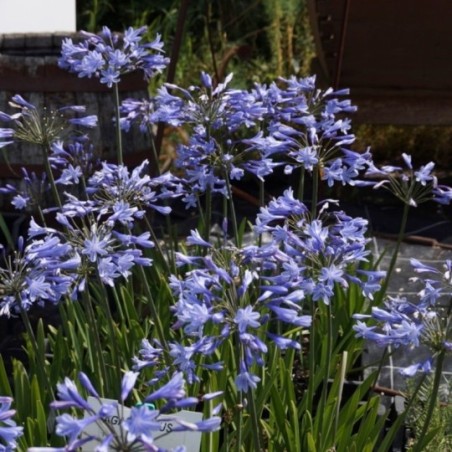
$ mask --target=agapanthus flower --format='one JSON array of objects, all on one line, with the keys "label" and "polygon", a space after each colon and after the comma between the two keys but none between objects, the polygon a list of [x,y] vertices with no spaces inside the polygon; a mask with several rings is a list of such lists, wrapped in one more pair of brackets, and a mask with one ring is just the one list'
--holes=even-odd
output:
[{"label": "agapanthus flower", "polygon": [[8,183],[0,187],[0,193],[8,195],[11,199],[11,203],[15,209],[29,212],[33,212],[37,207],[41,207],[46,204],[46,200],[50,190],[50,186],[45,172],[38,176],[34,171],[30,173],[24,168],[21,169],[22,175],[21,184],[11,185],[13,184]]},{"label": "agapanthus flower", "polygon": [[[52,264],[54,268],[60,267],[60,273],[72,278],[74,290],[84,291],[87,279],[92,275],[98,275],[101,281],[105,284],[113,286],[115,280],[121,277],[128,278],[131,274],[131,270],[135,265],[148,266],[152,264],[152,260],[144,256],[141,246],[150,247],[154,246],[153,242],[149,241],[149,234],[140,238],[135,238],[133,234],[127,234],[115,233],[114,227],[115,223],[99,220],[92,220],[90,228],[79,225],[78,219],[86,216],[74,212],[66,203],[63,207],[63,213],[57,214],[57,220],[65,227],[60,231],[50,232],[58,237],[70,250],[61,262],[56,261]],[[70,261],[75,267],[67,265]],[[71,296],[75,296],[75,291]]]},{"label": "agapanthus flower", "polygon": [[121,129],[127,132],[130,130],[133,124],[138,124],[140,132],[145,133],[152,131],[153,125],[157,123],[157,118],[154,118],[154,113],[155,107],[153,99],[143,99],[139,100],[131,98],[123,100],[120,107],[120,112],[121,116],[120,121],[120,125]]},{"label": "agapanthus flower", "polygon": [[[144,447],[148,451],[163,451],[158,444],[158,439],[162,437],[161,422],[170,420],[174,425],[174,431],[189,431],[210,432],[220,429],[221,418],[215,416],[198,422],[190,423],[181,420],[174,414],[168,418],[168,413],[175,408],[193,406],[200,401],[196,398],[186,396],[184,376],[180,372],[174,374],[170,379],[145,397],[143,402],[130,409],[126,409],[117,402],[106,401],[101,399],[87,376],[83,373],[79,373],[79,379],[82,386],[88,393],[91,398],[85,398],[78,389],[76,384],[68,378],[58,385],[58,399],[51,403],[51,408],[59,410],[78,408],[84,417],[78,417],[73,414],[63,413],[56,417],[56,434],[65,437],[67,441],[64,451],[76,451],[83,443],[100,450],[128,450],[132,448]],[[124,405],[135,386],[139,375],[132,371],[127,371],[122,378],[120,400]],[[150,402],[162,401],[160,409],[150,408]],[[113,416],[117,418],[116,428],[112,428],[109,420]],[[98,426],[95,431],[87,429],[94,424]],[[34,448],[37,452],[41,448]]]},{"label": "agapanthus flower", "polygon": [[[237,376],[238,390],[248,389],[255,386],[251,382],[257,382],[258,378],[253,369],[254,365],[262,366],[268,348],[263,338],[264,333],[262,326],[270,322],[281,322],[302,328],[310,327],[311,316],[303,313],[302,301],[304,296],[301,292],[298,298],[295,293],[287,298],[287,305],[268,303],[266,292],[267,286],[262,286],[266,276],[259,275],[264,259],[255,257],[251,259],[247,251],[227,245],[219,250],[198,237],[194,230],[186,243],[191,246],[200,245],[207,251],[204,256],[188,256],[178,253],[176,263],[181,270],[187,263],[192,268],[180,277],[171,275],[170,284],[176,303],[172,309],[175,317],[174,329],[182,328],[187,339],[179,344],[172,344],[170,353],[179,369],[185,372],[189,381],[196,381],[195,368],[195,356],[201,354],[206,357],[205,363],[217,367],[219,363],[211,361],[212,353],[221,347],[226,340],[232,340],[241,351],[241,376]],[[279,346],[299,348],[295,341],[286,340],[281,336],[275,334],[269,337]],[[250,384],[244,384],[249,380]]]},{"label": "agapanthus flower", "polygon": [[76,74],[80,77],[94,77],[99,78],[100,82],[110,87],[120,82],[122,75],[138,70],[142,71],[147,80],[164,70],[170,59],[163,56],[163,45],[158,34],[152,42],[141,42],[147,30],[147,26],[136,29],[129,27],[123,34],[113,33],[105,26],[102,30],[98,35],[86,32],[81,32],[82,41],[75,43],[70,37],[62,41],[62,54],[59,60],[59,66]]},{"label": "agapanthus flower", "polygon": [[382,187],[388,190],[404,203],[410,206],[415,207],[422,203],[436,199],[440,202],[441,197],[436,195],[438,188],[438,184],[437,179],[433,172],[434,167],[434,163],[430,162],[422,167],[418,170],[414,170],[411,156],[406,154],[402,154],[402,158],[404,163],[404,167],[386,165],[379,168],[372,163],[369,166],[366,172],[366,177],[376,178],[380,179],[374,186],[375,189]]},{"label": "agapanthus flower", "polygon": [[285,164],[285,173],[290,174],[298,167],[310,172],[317,171],[330,187],[336,182],[353,185],[365,185],[366,182],[358,179],[359,174],[372,161],[370,152],[359,153],[350,150],[349,146],[355,141],[355,136],[350,131],[351,127],[350,120],[339,116],[357,110],[348,99],[339,100],[338,98],[349,94],[347,90],[335,91],[331,89],[323,91],[316,88],[314,76],[303,79],[292,77],[288,79],[281,78],[278,84],[274,83],[269,86],[257,85],[253,92],[267,110],[265,118],[267,126],[253,138],[245,140],[249,147],[258,151],[266,158],[270,157]]},{"label": "agapanthus flower", "polygon": [[23,433],[23,427],[17,425],[13,418],[16,412],[14,409],[11,409],[11,405],[13,401],[12,397],[0,396],[0,450],[8,452],[17,449],[17,440]]},{"label": "agapanthus flower", "polygon": [[[113,286],[116,279],[130,277],[134,265],[147,266],[152,265],[152,259],[144,255],[143,248],[153,248],[155,244],[150,237],[151,231],[135,233],[135,223],[142,220],[148,208],[167,215],[171,209],[165,205],[165,200],[175,196],[180,196],[178,180],[167,174],[153,179],[142,172],[148,162],[143,162],[141,166],[131,171],[126,167],[104,163],[102,169],[96,172],[86,182],[85,199],[79,199],[70,193],[66,193],[66,199],[54,218],[62,228],[58,229],[40,226],[32,219],[29,230],[30,244],[26,249],[31,251],[36,267],[30,264],[30,256],[25,261],[27,271],[15,269],[11,263],[5,273],[5,297],[2,308],[5,313],[11,312],[11,307],[18,303],[18,293],[21,299],[19,306],[26,307],[38,300],[48,300],[56,303],[63,294],[75,296],[77,292],[85,289],[87,279],[96,274],[104,284]],[[60,154],[65,151],[58,146]],[[22,263],[22,258],[14,260]],[[49,272],[41,277],[43,271]]]},{"label": "agapanthus flower", "polygon": [[[317,218],[312,218],[305,204],[295,198],[292,190],[288,189],[279,197],[271,201],[257,216],[255,230],[259,234],[269,234],[273,246],[279,247],[280,253],[267,258],[266,266],[274,265],[273,275],[263,277],[267,282],[262,297],[273,309],[277,308],[279,318],[292,315],[295,320],[298,316],[293,310],[293,303],[298,303],[306,297],[329,304],[336,284],[345,288],[352,282],[361,285],[364,295],[369,296],[380,288],[378,282],[382,277],[381,273],[369,272],[360,273],[359,263],[366,262],[369,251],[367,247],[369,240],[366,236],[367,228],[367,221],[361,218],[353,218],[340,211],[329,211],[329,203],[324,203]],[[248,252],[258,255],[266,252],[270,245],[266,245],[258,249],[250,247]],[[290,315],[286,308],[291,310]]]},{"label": "agapanthus flower", "polygon": [[59,175],[56,179],[55,183],[66,186],[73,185],[78,185],[83,178],[88,179],[93,173],[95,169],[99,166],[98,159],[94,154],[93,145],[86,140],[80,139],[76,139],[71,142],[67,142],[57,141],[52,144],[49,155],[49,160],[52,166]]},{"label": "agapanthus flower", "polygon": [[[442,269],[427,265],[414,258],[410,261],[415,272],[423,276],[412,278],[412,281],[422,285],[417,294],[417,300],[410,301],[405,297],[387,297],[382,307],[372,307],[370,314],[355,314],[354,318],[358,321],[354,327],[357,336],[376,343],[381,346],[406,347],[410,349],[416,348],[421,345],[426,346],[433,358],[440,352],[450,353],[447,343],[451,333],[450,328],[450,318],[438,306],[438,300],[445,295],[450,296],[452,285],[451,273],[452,265],[451,261],[446,260]],[[413,375],[419,370],[426,372],[430,370],[431,364],[416,363],[403,371],[405,376]]]},{"label": "agapanthus flower", "polygon": [[42,306],[46,303],[57,304],[67,292],[73,281],[72,276],[61,274],[54,264],[55,260],[61,263],[68,259],[70,247],[53,234],[49,234],[38,239],[30,239],[27,245],[22,238],[19,239],[17,250],[7,251],[3,249],[2,254],[3,264],[0,270],[1,281],[0,314],[5,316],[16,315],[22,310],[27,311],[34,304]]},{"label": "agapanthus flower", "polygon": [[38,107],[28,102],[21,95],[14,95],[8,105],[18,110],[18,112],[10,115],[0,111],[0,121],[7,122],[9,127],[5,128],[0,128],[0,147],[3,147],[16,141],[20,141],[38,145],[44,147],[48,153],[50,147],[54,142],[68,137],[72,134],[76,135],[75,126],[86,128],[92,128],[97,126],[97,117],[93,115],[82,117],[75,116],[81,113],[85,113],[86,107],[82,106],[67,106],[54,110],[43,107]]},{"label": "agapanthus flower", "polygon": [[253,93],[243,90],[235,90],[228,87],[232,77],[232,73],[221,83],[214,87],[208,74],[201,74],[201,86],[183,89],[174,85],[167,85],[160,89],[155,99],[155,109],[149,118],[150,122],[162,121],[175,126],[185,125],[191,129],[189,141],[179,146],[175,163],[178,171],[182,171],[192,192],[183,198],[188,206],[196,205],[196,197],[208,190],[229,197],[226,180],[240,180],[248,170],[261,178],[272,172],[274,166],[278,164],[249,149],[244,138],[254,136],[267,111],[256,98]]},{"label": "agapanthus flower", "polygon": [[449,205],[452,199],[452,188],[448,186],[444,185],[437,185],[432,191],[434,201],[444,205]]},{"label": "agapanthus flower", "polygon": [[433,360],[429,359],[424,362],[416,363],[404,368],[401,370],[401,374],[406,377],[411,377],[415,376],[418,372],[426,373],[427,374],[431,372],[432,370],[432,361]]},{"label": "agapanthus flower", "polygon": [[97,171],[89,178],[86,191],[95,202],[96,208],[103,214],[112,213],[111,221],[117,222],[121,215],[117,215],[118,203],[127,208],[134,209],[128,214],[135,219],[143,218],[143,209],[148,208],[165,215],[171,213],[171,208],[162,201],[164,200],[181,196],[184,191],[180,180],[168,173],[152,179],[146,172],[148,161],[144,160],[139,166],[130,171],[125,165],[110,164],[103,161],[101,169]]}]

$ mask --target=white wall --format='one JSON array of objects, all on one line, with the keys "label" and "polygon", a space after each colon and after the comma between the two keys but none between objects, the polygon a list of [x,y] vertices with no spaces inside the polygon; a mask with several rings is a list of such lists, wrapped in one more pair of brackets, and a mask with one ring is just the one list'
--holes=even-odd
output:
[{"label": "white wall", "polygon": [[75,0],[0,0],[0,34],[9,33],[34,33],[71,32],[76,31],[76,9]]}]

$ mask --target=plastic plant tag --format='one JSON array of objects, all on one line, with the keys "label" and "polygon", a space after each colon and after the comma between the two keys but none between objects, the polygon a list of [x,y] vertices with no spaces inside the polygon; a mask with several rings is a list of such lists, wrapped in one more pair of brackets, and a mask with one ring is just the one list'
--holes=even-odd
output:
[{"label": "plastic plant tag", "polygon": [[[158,447],[170,450],[178,446],[184,445],[187,452],[199,452],[201,441],[201,432],[190,432],[192,431],[176,432],[171,431],[177,424],[173,419],[178,419],[192,423],[201,421],[203,416],[201,412],[195,412],[182,410],[173,415],[163,415],[159,416],[159,421],[161,426],[160,432],[156,432],[154,436],[159,438],[154,441]],[[84,431],[89,436],[93,435],[102,438],[106,436],[107,430],[103,423],[106,422],[120,435],[126,433],[121,431],[121,422],[129,416],[131,409],[120,405],[117,401],[110,399],[100,399],[102,403],[110,403],[117,404],[117,410],[113,415],[101,422],[94,423],[88,426]],[[93,441],[85,444],[81,449],[84,452],[94,452],[98,443]],[[95,397],[88,397],[88,402],[94,410],[98,410],[102,406]]]}]

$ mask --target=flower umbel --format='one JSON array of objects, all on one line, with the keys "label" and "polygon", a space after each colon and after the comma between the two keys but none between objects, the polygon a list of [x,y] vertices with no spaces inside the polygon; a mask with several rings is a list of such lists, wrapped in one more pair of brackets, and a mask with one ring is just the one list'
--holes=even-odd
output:
[{"label": "flower umbel", "polygon": [[71,38],[64,39],[62,46],[62,55],[58,62],[61,67],[75,73],[80,77],[98,77],[101,83],[110,87],[120,82],[121,76],[136,70],[143,71],[145,78],[149,79],[162,71],[170,61],[162,55],[163,44],[158,34],[153,42],[147,43],[141,42],[147,30],[147,26],[136,29],[129,27],[122,36],[116,33],[112,33],[108,27],[104,27],[98,35],[82,31],[83,40],[75,44]]},{"label": "flower umbel", "polygon": [[[185,382],[181,373],[175,373],[168,382],[147,396],[144,402],[130,409],[125,408],[117,403],[101,399],[85,374],[79,374],[80,382],[93,399],[85,399],[79,392],[74,382],[67,378],[58,387],[59,400],[54,401],[51,405],[53,409],[64,409],[75,407],[81,410],[84,416],[80,418],[68,413],[57,416],[56,434],[67,438],[68,442],[64,449],[69,452],[77,450],[83,444],[88,444],[98,450],[134,450],[140,446],[149,451],[164,451],[158,447],[158,438],[162,437],[161,423],[169,419],[175,424],[174,431],[191,431],[210,432],[218,430],[221,421],[220,417],[215,416],[199,422],[189,423],[178,418],[176,414],[162,418],[161,416],[174,408],[192,406],[199,402],[197,398],[187,398],[184,387]],[[120,400],[124,403],[135,386],[139,373],[128,371],[122,379]],[[152,408],[148,402],[163,401],[162,406],[158,409]],[[95,424],[97,425],[96,433],[86,429]],[[110,419],[114,416],[116,428],[113,428]]]}]

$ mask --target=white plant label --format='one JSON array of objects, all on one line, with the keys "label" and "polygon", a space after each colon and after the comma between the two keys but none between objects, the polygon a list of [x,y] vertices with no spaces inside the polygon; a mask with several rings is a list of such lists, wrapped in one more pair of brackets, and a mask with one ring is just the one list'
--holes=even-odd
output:
[{"label": "white plant label", "polygon": [[[174,422],[175,418],[188,422],[193,423],[201,421],[203,416],[202,413],[183,410],[174,415],[163,415],[159,416],[159,421],[161,426],[160,433],[154,436],[164,435],[154,441],[158,447],[170,450],[178,446],[185,445],[187,452],[199,452],[201,441],[201,432],[172,432],[173,428],[178,424]],[[130,413],[131,409],[118,404],[117,413],[104,421],[109,423],[119,435],[126,435],[126,432],[122,432],[121,421],[127,418]],[[108,434],[103,422],[98,422],[90,425],[85,429],[85,433],[90,436],[92,435],[103,438]],[[93,441],[85,444],[82,448],[82,452],[94,452],[98,442]],[[95,397],[88,397],[88,403],[92,406],[94,410],[98,410],[102,406]],[[101,399],[101,403],[117,403],[117,401],[109,399]]]},{"label": "white plant label", "polygon": [[13,33],[43,33],[66,32],[76,32],[76,0],[0,0],[0,34]]}]

